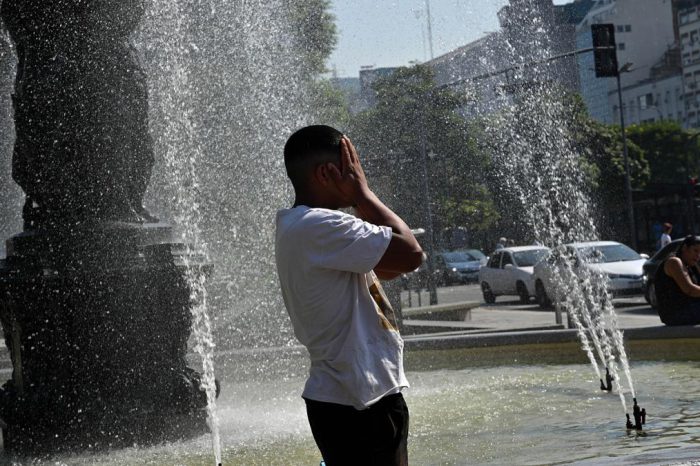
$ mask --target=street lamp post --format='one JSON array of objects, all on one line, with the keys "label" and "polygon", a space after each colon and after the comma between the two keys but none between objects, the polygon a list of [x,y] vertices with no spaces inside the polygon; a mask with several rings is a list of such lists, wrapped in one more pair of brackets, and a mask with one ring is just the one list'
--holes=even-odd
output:
[{"label": "street lamp post", "polygon": [[428,256],[426,263],[427,269],[427,286],[429,293],[429,301],[431,305],[438,304],[437,289],[434,262],[434,229],[432,211],[432,201],[430,193],[427,142],[425,106],[423,104],[421,109],[420,142],[420,148],[422,167],[422,175],[426,214],[426,230],[425,235],[426,239],[425,243]]},{"label": "street lamp post", "polygon": [[431,60],[434,59],[433,45],[432,24],[432,19],[430,9],[430,0],[426,0],[427,27],[427,31],[429,44],[430,56]]},{"label": "street lamp post", "polygon": [[685,157],[685,173],[688,183],[686,188],[690,229],[692,234],[696,234],[696,223],[695,202],[694,197],[695,193],[694,191],[695,185],[690,183],[691,177],[690,166],[690,150],[694,145],[697,151],[697,141],[700,136],[700,132],[698,132],[688,138],[688,152]]},{"label": "street lamp post", "polygon": [[623,107],[623,103],[620,73],[629,71],[632,64],[627,62],[616,74],[617,88],[618,92],[620,120],[623,149],[623,156],[625,172],[625,189],[630,235],[631,245],[633,249],[637,250],[637,235],[633,201],[632,194],[631,180],[629,158]]}]

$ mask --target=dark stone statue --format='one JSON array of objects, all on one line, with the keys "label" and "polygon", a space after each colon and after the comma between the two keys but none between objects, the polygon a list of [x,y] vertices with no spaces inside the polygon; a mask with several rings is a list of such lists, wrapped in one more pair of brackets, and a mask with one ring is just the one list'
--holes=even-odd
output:
[{"label": "dark stone statue", "polygon": [[0,389],[0,420],[6,449],[17,451],[54,451],[134,445],[186,437],[206,430],[206,397],[199,374],[187,366],[187,342],[191,331],[193,294],[185,264],[190,264],[203,274],[212,267],[183,244],[173,243],[171,226],[155,222],[141,205],[153,165],[153,151],[148,129],[147,82],[128,37],[144,13],[144,0],[0,0],[0,15],[14,43],[19,62],[13,98],[16,135],[12,176],[25,192],[25,231],[7,240],[7,258],[0,261],[0,321],[13,364],[13,378]]},{"label": "dark stone statue", "polygon": [[150,178],[153,161],[152,143],[148,131],[148,106],[146,79],[129,38],[144,12],[144,0],[3,0],[0,12],[5,25],[16,47],[18,65],[15,92],[13,97],[17,138],[13,161],[13,177],[27,195],[24,217],[28,229],[94,220],[116,220],[134,222],[151,220],[141,203]]}]

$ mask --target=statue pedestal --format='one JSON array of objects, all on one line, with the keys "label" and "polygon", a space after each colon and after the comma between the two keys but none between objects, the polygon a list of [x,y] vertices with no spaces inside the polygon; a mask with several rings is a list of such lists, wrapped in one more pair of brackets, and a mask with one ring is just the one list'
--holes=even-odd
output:
[{"label": "statue pedestal", "polygon": [[203,258],[188,254],[185,245],[172,242],[172,228],[163,224],[102,223],[82,225],[69,230],[35,231],[20,234],[7,241],[7,259],[0,262],[0,319],[13,364],[13,378],[0,389],[0,418],[7,424],[3,431],[6,449],[17,451],[53,451],[102,448],[149,443],[192,436],[206,431],[206,396],[200,382],[200,375],[186,365],[187,343],[191,330],[191,290],[185,278],[185,263],[199,268],[201,274],[211,267]]}]

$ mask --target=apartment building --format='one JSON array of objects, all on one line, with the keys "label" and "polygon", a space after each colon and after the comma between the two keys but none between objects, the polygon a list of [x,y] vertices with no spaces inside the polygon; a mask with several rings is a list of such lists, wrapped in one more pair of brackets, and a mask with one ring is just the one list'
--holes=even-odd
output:
[{"label": "apartment building", "polygon": [[[615,25],[618,60],[619,65],[627,70],[621,76],[623,100],[622,110],[628,124],[669,118],[682,121],[683,115],[681,69],[674,25],[674,3],[670,0],[598,0],[576,28],[576,42],[579,49],[592,47],[591,24],[611,23]],[[604,123],[617,123],[621,120],[616,78],[596,78],[594,70],[592,53],[578,56],[581,93],[592,117]]]},{"label": "apartment building", "polygon": [[682,80],[685,117],[684,126],[688,128],[700,128],[700,7],[695,6],[678,12],[678,29],[680,41],[680,49],[683,72]]}]

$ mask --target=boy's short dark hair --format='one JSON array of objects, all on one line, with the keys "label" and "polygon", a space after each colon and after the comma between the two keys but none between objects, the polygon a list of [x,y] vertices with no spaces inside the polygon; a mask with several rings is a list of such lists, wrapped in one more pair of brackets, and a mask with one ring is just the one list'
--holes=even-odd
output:
[{"label": "boy's short dark hair", "polygon": [[313,125],[302,128],[290,136],[284,147],[284,158],[287,174],[296,190],[303,190],[309,173],[320,164],[330,162],[340,165],[340,141],[344,134],[334,128],[324,125]]}]

